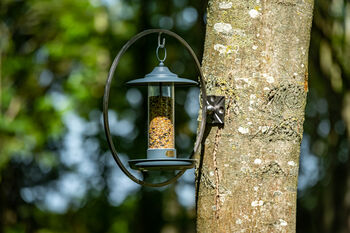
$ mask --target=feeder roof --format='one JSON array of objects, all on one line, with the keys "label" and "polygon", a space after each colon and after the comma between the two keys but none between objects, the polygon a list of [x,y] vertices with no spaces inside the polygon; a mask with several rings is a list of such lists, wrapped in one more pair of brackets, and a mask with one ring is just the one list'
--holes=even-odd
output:
[{"label": "feeder roof", "polygon": [[132,86],[139,86],[151,84],[164,83],[172,83],[177,86],[192,86],[197,85],[199,84],[195,81],[188,79],[178,77],[178,75],[170,71],[166,65],[165,67],[163,63],[160,63],[159,65],[154,68],[152,72],[148,74],[143,78],[132,80],[126,83],[127,85]]}]

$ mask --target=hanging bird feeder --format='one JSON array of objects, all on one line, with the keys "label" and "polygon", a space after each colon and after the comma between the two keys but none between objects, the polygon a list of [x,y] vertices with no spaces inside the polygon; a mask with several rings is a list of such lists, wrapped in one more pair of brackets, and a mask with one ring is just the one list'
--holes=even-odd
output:
[{"label": "hanging bird feeder", "polygon": [[[193,168],[195,164],[195,160],[191,158],[177,158],[175,146],[175,123],[174,101],[175,97],[174,88],[180,86],[194,86],[199,84],[196,81],[179,77],[168,69],[164,64],[167,55],[165,45],[165,37],[161,42],[161,34],[163,33],[175,38],[184,45],[192,56],[199,72],[200,83],[202,102],[202,119],[192,155],[197,153],[202,140],[207,120],[213,124],[223,124],[225,111],[223,96],[206,96],[205,84],[199,61],[191,48],[186,41],[176,34],[170,31],[162,29],[151,29],[142,32],[136,35],[124,45],[114,60],[109,73],[105,89],[103,107],[104,124],[107,140],[113,156],[116,162],[124,173],[132,180],[137,183],[145,186],[158,187],[166,185],[176,180],[188,169]],[[148,148],[146,152],[146,159],[141,159],[129,160],[129,164],[132,169],[143,171],[158,170],[169,170],[180,171],[172,178],[164,182],[155,184],[146,182],[135,177],[128,171],[120,160],[111,137],[108,120],[108,106],[111,82],[113,78],[115,70],[122,56],[130,46],[142,37],[154,33],[158,33],[158,46],[156,50],[156,56],[160,64],[154,68],[152,72],[139,79],[132,80],[126,83],[129,86],[148,86]],[[164,57],[160,59],[159,50],[163,50]]]}]

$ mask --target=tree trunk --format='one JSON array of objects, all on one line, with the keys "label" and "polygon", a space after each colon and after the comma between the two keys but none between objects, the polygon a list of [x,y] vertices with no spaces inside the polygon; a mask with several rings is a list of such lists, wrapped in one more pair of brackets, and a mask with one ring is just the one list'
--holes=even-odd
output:
[{"label": "tree trunk", "polygon": [[303,131],[304,111],[306,102],[308,53],[313,6],[313,0],[256,0],[252,1],[238,0],[226,1],[210,0],[208,4],[207,24],[203,62],[203,71],[206,78],[208,95],[224,95],[226,99],[226,113],[224,127],[213,126],[208,130],[202,148],[201,160],[197,176],[197,229],[198,233],[211,232],[296,232],[296,200],[300,145]]}]

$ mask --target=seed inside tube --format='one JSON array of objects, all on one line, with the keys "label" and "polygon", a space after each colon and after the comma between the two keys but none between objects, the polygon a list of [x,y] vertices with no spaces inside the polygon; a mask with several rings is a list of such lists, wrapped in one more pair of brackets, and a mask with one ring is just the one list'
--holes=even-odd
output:
[{"label": "seed inside tube", "polygon": [[149,149],[174,148],[174,135],[173,112],[173,101],[171,97],[161,96],[149,96],[149,116],[148,145]]}]

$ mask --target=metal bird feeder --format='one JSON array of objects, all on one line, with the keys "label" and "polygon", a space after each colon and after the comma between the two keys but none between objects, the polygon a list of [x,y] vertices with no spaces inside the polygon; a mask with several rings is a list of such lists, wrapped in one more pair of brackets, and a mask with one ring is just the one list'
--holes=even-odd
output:
[{"label": "metal bird feeder", "polygon": [[[121,169],[130,179],[139,184],[152,187],[158,187],[166,185],[175,181],[184,173],[186,169],[193,168],[195,164],[195,160],[191,158],[198,150],[202,140],[207,119],[213,124],[224,124],[224,96],[206,96],[205,83],[198,59],[193,51],[186,41],[176,34],[170,31],[162,29],[150,29],[142,32],[136,35],[124,45],[114,60],[109,73],[105,89],[103,105],[104,126],[108,143],[113,156],[116,162]],[[146,159],[139,159],[129,160],[129,164],[132,169],[138,170],[143,172],[153,170],[173,170],[178,172],[174,177],[167,181],[155,184],[146,182],[135,177],[127,170],[119,158],[111,137],[108,120],[108,106],[111,83],[114,75],[115,70],[122,56],[130,46],[142,37],[154,33],[158,33],[158,46],[156,50],[156,56],[160,64],[154,68],[152,72],[148,74],[143,78],[132,80],[126,83],[129,86],[148,86],[148,146]],[[189,159],[177,158],[175,146],[174,111],[174,88],[180,86],[193,86],[199,84],[195,81],[179,77],[168,69],[164,64],[166,58],[165,37],[161,42],[161,34],[163,33],[176,38],[187,49],[194,59],[199,74],[202,102],[202,120],[193,151]],[[158,52],[163,49],[164,57],[161,59]]]}]

